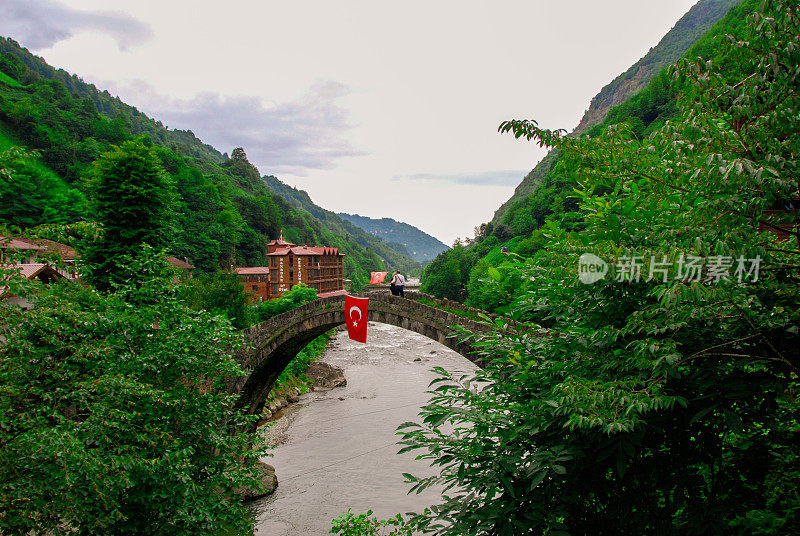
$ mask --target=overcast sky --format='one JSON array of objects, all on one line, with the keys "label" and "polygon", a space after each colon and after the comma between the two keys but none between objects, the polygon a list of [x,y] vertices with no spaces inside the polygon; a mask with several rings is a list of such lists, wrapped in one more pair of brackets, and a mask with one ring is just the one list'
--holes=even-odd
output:
[{"label": "overcast sky", "polygon": [[170,127],[188,129],[223,153],[241,145],[257,168],[307,192],[323,208],[373,217],[390,217],[410,223],[450,244],[457,237],[472,236],[474,227],[487,221],[544,153],[533,144],[496,133],[501,120],[533,117],[544,127],[574,129],[594,94],[653,47],[696,0],[677,0],[377,1],[171,0],[0,0],[0,35],[10,36],[49,62],[108,90]]}]

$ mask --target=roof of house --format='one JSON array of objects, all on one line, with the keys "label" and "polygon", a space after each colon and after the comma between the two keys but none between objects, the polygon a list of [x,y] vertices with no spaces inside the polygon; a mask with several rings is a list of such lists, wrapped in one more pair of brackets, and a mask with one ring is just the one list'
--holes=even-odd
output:
[{"label": "roof of house", "polygon": [[8,237],[0,235],[0,248],[11,248],[19,250],[42,250],[47,248],[38,245],[31,241],[25,239]]},{"label": "roof of house", "polygon": [[46,253],[56,253],[66,261],[73,261],[79,258],[77,251],[68,245],[51,240],[38,238],[34,239],[16,238],[5,237],[0,235],[0,248],[10,248],[20,250],[34,250]]},{"label": "roof of house", "polygon": [[260,275],[269,274],[269,267],[236,267],[235,269],[238,275]]},{"label": "roof of house", "polygon": [[293,247],[297,245],[292,243],[284,241],[282,238],[280,239],[273,240],[268,243],[268,245],[276,245],[280,246]]},{"label": "roof of house", "polygon": [[[26,263],[22,264],[5,265],[4,269],[14,269],[23,277],[30,280],[45,272],[49,275],[55,278],[65,279],[65,276],[46,264],[40,263]],[[0,296],[6,293],[9,287],[4,285],[0,287]],[[5,274],[0,281],[7,281],[11,277]]]},{"label": "roof of house", "polygon": [[281,229],[280,234],[278,239],[270,241],[268,245],[270,246],[275,245],[287,247],[293,247],[297,245],[283,240],[283,229]]},{"label": "roof of house", "polygon": [[64,261],[73,261],[79,258],[77,251],[68,245],[47,239],[37,239],[32,241],[39,245],[42,249],[49,253],[52,252],[58,253]]},{"label": "roof of house", "polygon": [[18,264],[14,266],[22,276],[28,279],[31,279],[37,276],[43,272],[47,272],[62,279],[65,277],[45,263],[30,263],[28,264]]},{"label": "roof of house", "polygon": [[196,267],[191,264],[173,256],[167,256],[166,259],[170,264],[176,268],[181,269],[191,270]]},{"label": "roof of house", "polygon": [[300,256],[323,255],[333,255],[344,256],[344,254],[339,252],[339,248],[320,247],[298,246],[300,247],[282,248],[277,249],[273,252],[268,254],[268,256],[279,256],[288,255],[290,252],[295,255]]}]

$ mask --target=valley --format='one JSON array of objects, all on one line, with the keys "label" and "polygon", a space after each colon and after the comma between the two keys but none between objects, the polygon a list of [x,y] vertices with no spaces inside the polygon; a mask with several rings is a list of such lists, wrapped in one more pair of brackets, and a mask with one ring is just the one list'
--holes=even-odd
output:
[{"label": "valley", "polygon": [[[101,8],[78,0],[9,0],[0,17],[0,535],[290,535],[393,536],[664,534],[800,534],[800,23],[797,0],[673,0],[669,2],[456,4],[414,6],[265,2],[183,7],[111,0]],[[600,88],[581,115],[574,106]]]}]

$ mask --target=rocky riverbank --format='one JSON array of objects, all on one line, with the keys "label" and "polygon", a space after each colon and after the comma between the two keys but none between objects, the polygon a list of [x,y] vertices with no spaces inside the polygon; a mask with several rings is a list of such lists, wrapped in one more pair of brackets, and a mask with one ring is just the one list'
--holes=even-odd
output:
[{"label": "rocky riverbank", "polygon": [[[288,438],[285,433],[292,421],[291,417],[293,404],[299,401],[301,395],[309,389],[314,392],[324,391],[338,387],[346,386],[347,382],[342,369],[320,361],[311,363],[305,374],[309,381],[308,385],[295,377],[291,379],[271,392],[267,400],[259,426],[258,432],[269,447],[276,447]],[[278,480],[275,469],[272,465],[262,462],[258,462],[257,470],[264,489],[260,491],[249,488],[240,490],[240,494],[244,500],[252,500],[269,495],[274,492],[278,485]]]}]

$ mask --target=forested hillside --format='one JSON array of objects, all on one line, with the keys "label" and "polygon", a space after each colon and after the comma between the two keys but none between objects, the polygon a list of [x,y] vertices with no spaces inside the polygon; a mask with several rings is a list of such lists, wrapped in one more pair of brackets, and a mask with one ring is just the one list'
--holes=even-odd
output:
[{"label": "forested hillside", "polygon": [[[557,149],[553,149],[525,179],[513,197],[495,214],[495,220],[481,227],[482,233],[468,245],[457,247],[441,255],[430,264],[423,275],[423,289],[435,295],[463,301],[476,306],[503,311],[514,295],[523,291],[522,281],[505,280],[506,288],[501,294],[496,289],[488,296],[483,282],[495,268],[504,274],[511,259],[499,250],[504,245],[508,252],[527,258],[543,247],[546,241],[542,228],[550,220],[570,230],[581,230],[584,216],[578,212],[579,203],[574,191],[580,176],[562,162]],[[608,111],[604,119],[581,135],[596,137],[613,125],[627,124],[636,136],[645,137],[659,128],[678,112],[677,101],[684,86],[668,76],[666,69],[661,69],[644,89]],[[690,58],[702,57],[715,62],[725,51],[723,35],[743,36],[746,16],[758,7],[759,0],[745,0],[729,10],[726,15],[692,45],[683,57]],[[700,1],[691,11],[698,14],[698,6],[720,6],[715,0]],[[685,24],[685,16],[672,32],[682,28],[694,29],[696,25]],[[662,58],[658,44],[649,55]],[[664,38],[661,43],[674,43],[681,40],[674,37]]]},{"label": "forested hillside", "polygon": [[273,176],[261,177],[270,190],[285,199],[295,207],[306,211],[323,223],[327,228],[343,236],[350,238],[358,244],[376,253],[385,263],[383,268],[392,269],[398,269],[405,272],[417,271],[422,268],[417,261],[406,249],[399,245],[387,243],[373,236],[362,228],[354,224],[340,215],[314,204],[307,192],[287,185]]},{"label": "forested hillside", "polygon": [[274,192],[280,182],[273,178],[267,185],[241,148],[228,157],[200,141],[189,131],[171,130],[104,91],[44,62],[10,39],[0,38],[0,167],[5,171],[0,179],[0,221],[26,229],[44,224],[77,222],[96,218],[88,186],[95,160],[117,144],[141,136],[145,143],[154,145],[163,170],[168,174],[173,189],[168,253],[189,260],[200,269],[209,272],[224,266],[265,264],[266,244],[283,229],[286,239],[299,244],[317,244],[338,247],[345,253],[345,275],[358,288],[368,280],[368,272],[382,268],[415,266],[414,261],[384,246],[378,240],[334,217],[321,221],[307,211],[327,214],[312,203],[297,207]]},{"label": "forested hillside", "polygon": [[[574,133],[582,133],[601,122],[612,107],[619,105],[644,88],[666,67],[672,64],[684,55],[690,47],[730,10],[735,5],[739,4],[743,0],[699,0],[651,50],[647,54],[603,88],[592,100]],[[503,217],[511,205],[529,195],[537,188],[542,177],[552,166],[557,153],[547,155],[521,182],[516,189],[514,195],[497,210],[491,222],[495,226],[503,222]]]},{"label": "forested hillside", "polygon": [[449,249],[449,247],[436,238],[409,224],[389,218],[376,219],[358,215],[352,215],[344,213],[338,213],[337,215],[398,249],[402,248],[408,251],[412,258],[421,263],[428,263],[441,253]]}]

